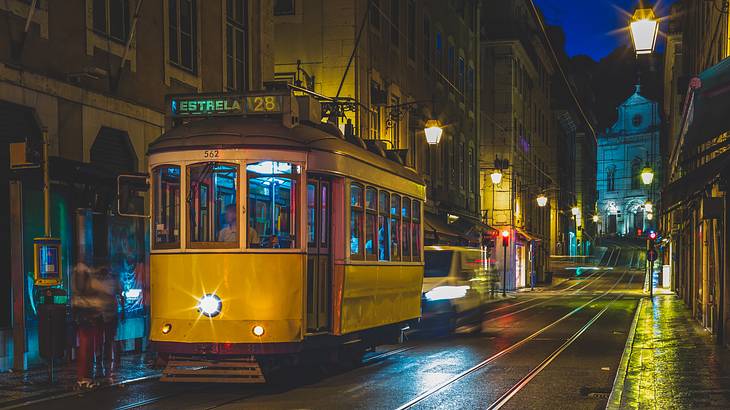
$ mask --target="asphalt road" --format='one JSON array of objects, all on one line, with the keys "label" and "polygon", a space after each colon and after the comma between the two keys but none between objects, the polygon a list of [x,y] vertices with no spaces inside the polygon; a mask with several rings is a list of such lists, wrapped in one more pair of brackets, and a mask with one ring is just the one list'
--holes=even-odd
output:
[{"label": "asphalt road", "polygon": [[482,333],[437,337],[414,334],[402,345],[382,347],[367,357],[362,365],[354,369],[302,368],[287,370],[286,380],[276,385],[264,386],[165,384],[156,380],[109,388],[38,404],[42,409],[122,409],[135,408],[158,409],[209,409],[278,408],[387,409],[415,408],[596,409],[605,407],[640,294],[643,278],[637,249],[610,249],[597,265],[568,270],[561,276],[568,279],[550,289],[521,293],[515,298],[492,304],[483,319]]}]

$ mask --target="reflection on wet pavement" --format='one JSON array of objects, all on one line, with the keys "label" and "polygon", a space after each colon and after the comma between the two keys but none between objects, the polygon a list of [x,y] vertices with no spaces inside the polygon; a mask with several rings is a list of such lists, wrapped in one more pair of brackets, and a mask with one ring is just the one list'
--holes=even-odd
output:
[{"label": "reflection on wet pavement", "polygon": [[695,321],[679,299],[672,295],[659,295],[654,297],[653,304],[647,298],[641,305],[634,338],[630,353],[626,376],[620,396],[620,404],[612,403],[608,408],[648,408],[665,409],[730,408],[730,372],[722,367],[722,362],[728,363],[730,354],[712,341],[712,336]]}]

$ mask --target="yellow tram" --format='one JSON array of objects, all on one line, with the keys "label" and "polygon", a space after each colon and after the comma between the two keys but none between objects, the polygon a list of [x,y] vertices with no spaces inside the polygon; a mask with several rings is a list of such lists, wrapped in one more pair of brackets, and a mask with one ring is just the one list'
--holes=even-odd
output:
[{"label": "yellow tram", "polygon": [[168,359],[163,381],[263,382],[266,369],[307,359],[358,358],[369,347],[398,340],[404,327],[419,317],[423,274],[423,220],[424,182],[415,172],[351,138],[348,142],[336,127],[321,123],[321,105],[310,98],[274,92],[242,95],[188,95],[168,97],[172,128],[149,145],[151,217],[151,323],[150,338],[155,350]]}]

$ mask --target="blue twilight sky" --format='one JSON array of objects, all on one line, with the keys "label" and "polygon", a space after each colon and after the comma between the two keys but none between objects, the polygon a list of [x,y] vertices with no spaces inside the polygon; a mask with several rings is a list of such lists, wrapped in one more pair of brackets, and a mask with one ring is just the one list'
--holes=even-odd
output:
[{"label": "blue twilight sky", "polygon": [[[621,44],[630,44],[630,39],[626,30],[619,32],[617,30],[627,27],[628,17],[622,10],[632,13],[638,4],[639,0],[534,0],[542,11],[548,24],[562,26],[566,34],[566,50],[569,56],[584,54],[588,55],[597,61],[608,54]],[[659,17],[667,16],[669,12],[669,5],[676,0],[661,0],[652,2],[656,5],[655,11]],[[658,47],[663,48],[663,41],[660,37]],[[645,0],[645,4],[651,3]]]}]

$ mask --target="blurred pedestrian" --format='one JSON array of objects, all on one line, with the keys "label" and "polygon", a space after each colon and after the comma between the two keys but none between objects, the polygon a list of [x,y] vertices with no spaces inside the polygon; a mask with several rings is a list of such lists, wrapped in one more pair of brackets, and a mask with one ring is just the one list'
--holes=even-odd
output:
[{"label": "blurred pedestrian", "polygon": [[95,348],[101,321],[101,301],[93,286],[93,269],[80,261],[74,268],[71,281],[72,295],[72,313],[77,326],[78,341],[77,358],[77,387],[85,389],[94,387],[91,370],[93,365]]},{"label": "blurred pedestrian", "polygon": [[104,377],[111,377],[112,366],[114,357],[113,350],[117,324],[118,301],[122,296],[120,283],[106,263],[99,263],[97,267],[92,267],[80,262],[74,269],[72,279],[72,308],[78,331],[77,380],[77,387],[83,389],[93,388],[98,384],[94,379],[93,369],[96,353],[101,353]]}]

